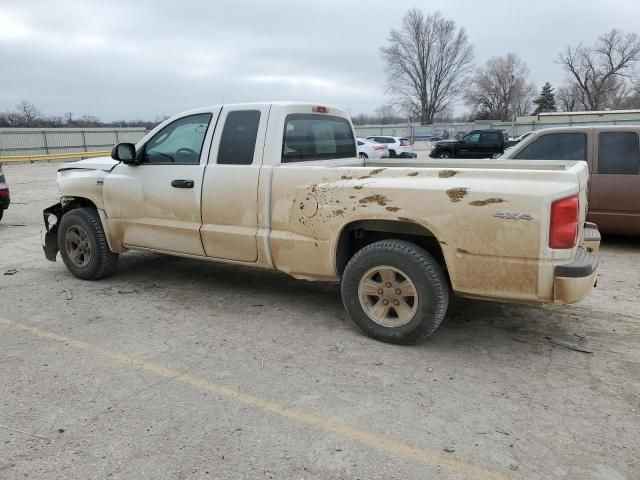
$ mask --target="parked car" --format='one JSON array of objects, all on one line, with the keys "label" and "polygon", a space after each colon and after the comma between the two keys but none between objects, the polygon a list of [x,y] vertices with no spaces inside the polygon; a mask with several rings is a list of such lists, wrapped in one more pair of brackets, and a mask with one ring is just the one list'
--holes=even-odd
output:
[{"label": "parked car", "polygon": [[9,208],[10,202],[10,192],[8,187],[6,181],[2,168],[2,163],[0,163],[0,221],[2,218],[5,210]]},{"label": "parked car", "polygon": [[499,155],[504,152],[504,135],[502,130],[474,130],[465,135],[461,140],[450,140],[433,143],[429,156],[433,158],[491,158]]},{"label": "parked car", "polygon": [[415,158],[417,155],[413,153],[413,148],[409,139],[404,137],[384,136],[367,136],[367,140],[373,141],[378,143],[387,145],[390,157]]},{"label": "parked car", "polygon": [[370,158],[384,158],[389,156],[389,151],[387,146],[385,145],[370,141],[370,140],[358,138],[357,141],[358,149],[358,153],[359,157],[363,159]]},{"label": "parked car", "polygon": [[505,153],[502,159],[529,160],[583,160],[587,162],[590,173],[587,220],[597,223],[602,232],[640,236],[640,126],[599,126],[597,127],[572,127],[550,128],[534,132],[524,141]]},{"label": "parked car", "polygon": [[533,132],[530,131],[523,134],[517,137],[513,138],[511,138],[505,142],[505,150],[512,147],[516,145],[525,139],[533,133]]},{"label": "parked car", "polygon": [[536,162],[504,161],[471,162],[467,161],[429,162],[419,168],[414,161],[358,159],[354,132],[347,112],[338,108],[300,103],[282,102],[230,105],[198,109],[173,116],[149,132],[137,145],[122,143],[114,146],[111,156],[61,165],[56,175],[62,198],[43,212],[46,229],[43,249],[48,260],[55,260],[58,251],[68,270],[77,277],[94,281],[115,271],[119,254],[132,249],[280,271],[304,280],[341,281],[342,299],[349,316],[365,333],[383,341],[402,344],[419,342],[431,334],[445,317],[451,290],[460,296],[529,303],[548,302],[571,303],[581,300],[593,287],[597,273],[599,238],[595,229],[584,230],[587,169],[583,162],[555,162],[547,167]]}]

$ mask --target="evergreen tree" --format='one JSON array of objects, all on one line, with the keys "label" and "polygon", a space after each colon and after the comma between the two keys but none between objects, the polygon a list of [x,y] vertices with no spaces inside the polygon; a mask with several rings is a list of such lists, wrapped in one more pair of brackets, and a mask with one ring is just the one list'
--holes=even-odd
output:
[{"label": "evergreen tree", "polygon": [[555,100],[555,95],[554,90],[548,81],[542,88],[539,96],[533,103],[538,106],[534,112],[534,115],[547,112],[553,112],[557,111]]}]

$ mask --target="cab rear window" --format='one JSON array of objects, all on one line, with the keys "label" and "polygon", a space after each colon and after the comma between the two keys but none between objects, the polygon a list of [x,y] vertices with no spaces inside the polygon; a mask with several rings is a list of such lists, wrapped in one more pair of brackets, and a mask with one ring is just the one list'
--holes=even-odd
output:
[{"label": "cab rear window", "polygon": [[286,117],[283,139],[282,163],[318,160],[324,160],[356,157],[356,143],[350,123],[346,119],[333,116],[314,114],[291,114]]}]

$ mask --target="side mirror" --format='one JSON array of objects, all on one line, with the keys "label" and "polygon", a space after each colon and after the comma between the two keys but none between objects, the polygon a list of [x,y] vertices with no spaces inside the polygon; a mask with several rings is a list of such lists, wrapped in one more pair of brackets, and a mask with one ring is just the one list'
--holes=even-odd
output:
[{"label": "side mirror", "polygon": [[125,164],[137,164],[135,145],[131,143],[119,143],[112,148],[111,154],[111,158],[118,161],[121,161]]}]

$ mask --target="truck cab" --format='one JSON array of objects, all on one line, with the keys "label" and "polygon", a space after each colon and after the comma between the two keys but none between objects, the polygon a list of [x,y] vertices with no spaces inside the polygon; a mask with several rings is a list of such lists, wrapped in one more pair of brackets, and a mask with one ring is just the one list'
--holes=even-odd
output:
[{"label": "truck cab", "polygon": [[585,161],[589,169],[589,186],[588,195],[589,207],[587,216],[588,220],[597,224],[602,232],[626,235],[640,235],[640,126],[618,126],[606,126],[564,127],[550,128],[532,132],[530,136],[512,149],[508,150],[502,158],[506,160],[554,160]]},{"label": "truck cab", "polygon": [[433,143],[429,156],[433,158],[492,158],[504,152],[504,143],[505,145],[504,132],[501,130],[473,130],[459,140],[445,140]]}]

